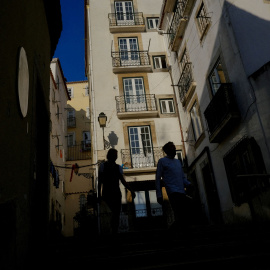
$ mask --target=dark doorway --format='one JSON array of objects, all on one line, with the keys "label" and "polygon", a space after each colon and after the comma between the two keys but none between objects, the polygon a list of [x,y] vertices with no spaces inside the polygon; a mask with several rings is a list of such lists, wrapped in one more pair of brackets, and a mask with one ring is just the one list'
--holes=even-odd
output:
[{"label": "dark doorway", "polygon": [[220,211],[220,203],[215,181],[214,180],[211,171],[210,165],[207,161],[202,168],[202,171],[205,189],[207,199],[210,221],[215,224],[218,224],[222,222],[221,212]]}]

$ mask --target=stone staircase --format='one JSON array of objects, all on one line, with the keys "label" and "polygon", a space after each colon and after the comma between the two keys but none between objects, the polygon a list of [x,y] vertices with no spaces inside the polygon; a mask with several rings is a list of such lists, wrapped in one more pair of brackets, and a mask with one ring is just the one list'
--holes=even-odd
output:
[{"label": "stone staircase", "polygon": [[228,269],[228,266],[236,270],[239,266],[242,269],[270,269],[270,228],[249,226],[248,227],[240,226],[235,227],[229,226],[199,226],[193,228],[192,232],[184,241],[182,236],[177,237],[169,234],[167,230],[139,231],[120,234],[116,237],[108,236],[89,237],[85,239],[66,239],[50,244],[47,250],[45,265],[51,269],[87,267],[87,269],[121,269],[125,270],[176,269],[198,269],[198,267],[205,267],[212,269]]}]

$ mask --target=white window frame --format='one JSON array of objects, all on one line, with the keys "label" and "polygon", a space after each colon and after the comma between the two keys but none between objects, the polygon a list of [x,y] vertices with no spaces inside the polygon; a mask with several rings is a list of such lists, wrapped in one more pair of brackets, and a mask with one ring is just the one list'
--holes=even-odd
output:
[{"label": "white window frame", "polygon": [[[167,68],[166,57],[165,55],[161,55],[157,56],[153,56],[153,61],[154,69],[163,69]],[[164,62],[165,66],[164,68],[163,64]]]},{"label": "white window frame", "polygon": [[[175,109],[174,102],[173,98],[169,98],[167,99],[160,99],[160,109],[162,114],[173,114],[175,113]],[[173,109],[171,112],[170,102],[172,106],[172,108]],[[165,111],[164,108],[163,103],[165,106]]]},{"label": "white window frame", "polygon": [[152,17],[150,18],[151,17],[147,18],[147,25],[149,30],[157,29],[158,24],[159,20],[159,18],[157,17]]},{"label": "white window frame", "polygon": [[73,87],[69,87],[67,88],[70,98],[73,98],[74,96],[74,92]]}]

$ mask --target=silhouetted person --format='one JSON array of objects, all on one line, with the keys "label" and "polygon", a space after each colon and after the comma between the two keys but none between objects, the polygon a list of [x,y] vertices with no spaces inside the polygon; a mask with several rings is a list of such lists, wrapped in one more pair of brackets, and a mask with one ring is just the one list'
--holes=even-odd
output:
[{"label": "silhouetted person", "polygon": [[159,204],[163,205],[163,198],[161,184],[161,179],[163,180],[164,184],[171,206],[174,213],[175,221],[170,228],[170,231],[177,233],[181,231],[185,234],[185,230],[189,230],[190,224],[188,209],[188,200],[185,193],[185,187],[192,187],[190,182],[186,178],[184,174],[180,160],[174,158],[176,154],[176,148],[173,142],[167,142],[163,147],[163,151],[168,155],[158,160],[156,176],[156,190],[157,200]]},{"label": "silhouetted person", "polygon": [[[115,234],[118,232],[119,223],[121,207],[121,201],[122,195],[120,190],[119,179],[125,187],[131,191],[133,199],[136,196],[134,191],[133,191],[125,180],[123,174],[122,167],[115,162],[117,158],[117,153],[118,153],[116,149],[109,149],[107,156],[107,161],[101,164],[99,168],[98,187],[98,202],[100,202],[102,198],[106,203],[112,212],[112,219],[111,223],[112,227],[112,233]],[[102,188],[102,194],[101,191],[101,186]]]}]

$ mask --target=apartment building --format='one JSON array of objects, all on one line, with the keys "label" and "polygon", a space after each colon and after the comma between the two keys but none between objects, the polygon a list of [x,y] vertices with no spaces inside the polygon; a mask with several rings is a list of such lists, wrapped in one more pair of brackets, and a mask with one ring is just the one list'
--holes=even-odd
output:
[{"label": "apartment building", "polygon": [[[85,2],[86,65],[86,71],[89,82],[90,96],[90,108],[93,163],[105,161],[108,148],[114,148],[118,150],[118,158],[116,162],[122,166],[125,178],[136,192],[136,197],[133,201],[130,193],[121,184],[122,196],[122,215],[119,229],[123,231],[140,228],[160,226],[161,222],[162,210],[156,199],[155,182],[155,175],[157,162],[163,155],[162,146],[169,141],[174,142],[177,148],[178,158],[185,158],[185,152],[182,140],[177,108],[177,104],[169,70],[167,49],[164,45],[163,37],[158,34],[157,28],[162,2],[161,0],[144,0],[122,1],[109,0],[100,2],[89,0]],[[104,225],[105,221],[100,219],[100,231],[105,232],[108,228]],[[108,211],[103,204],[100,209],[100,217]],[[98,166],[95,166],[95,187],[98,180]],[[105,124],[100,123],[103,118],[107,120]]]},{"label": "apartment building", "polygon": [[70,99],[60,61],[58,58],[53,58],[50,66],[51,70],[50,91],[50,198],[49,202],[50,216],[50,232],[52,237],[63,234],[65,223],[65,175],[67,172],[65,166],[67,151],[67,143],[66,139],[67,135],[67,101]]},{"label": "apartment building", "polygon": [[267,45],[270,40],[269,30],[270,20],[270,1],[262,1],[241,0],[236,1],[226,0],[219,1],[211,0],[163,0],[158,27],[159,33],[163,36],[174,87],[182,126],[184,143],[186,151],[189,178],[196,184],[198,193],[197,199],[201,204],[209,223],[216,223],[222,222],[229,223],[269,220],[269,173],[270,169],[269,148],[269,103],[270,76],[269,69],[270,53]]},{"label": "apartment building", "polygon": [[[67,145],[66,164],[67,169],[65,184],[66,207],[65,216],[65,223],[64,236],[73,236],[78,230],[81,221],[73,217],[79,217],[81,212],[87,209],[87,215],[92,214],[93,207],[89,206],[89,197],[93,196],[93,178],[92,173],[93,169],[91,155],[91,144],[89,102],[89,94],[88,81],[78,81],[74,82],[67,82],[67,87],[71,100],[68,101],[66,109],[67,113],[67,132],[66,141]],[[73,165],[77,167],[78,171],[72,169]]]}]

